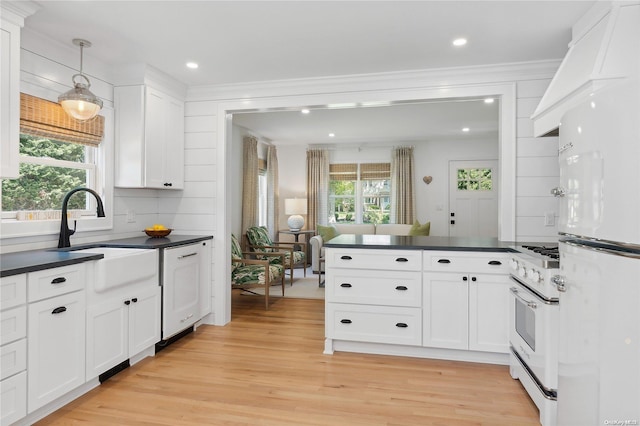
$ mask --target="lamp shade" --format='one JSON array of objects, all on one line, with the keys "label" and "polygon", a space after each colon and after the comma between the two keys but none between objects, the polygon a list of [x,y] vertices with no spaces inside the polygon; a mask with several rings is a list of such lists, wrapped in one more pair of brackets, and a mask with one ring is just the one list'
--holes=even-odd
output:
[{"label": "lamp shade", "polygon": [[300,215],[307,214],[307,200],[302,198],[296,198],[292,199],[285,199],[285,214],[290,215]]}]

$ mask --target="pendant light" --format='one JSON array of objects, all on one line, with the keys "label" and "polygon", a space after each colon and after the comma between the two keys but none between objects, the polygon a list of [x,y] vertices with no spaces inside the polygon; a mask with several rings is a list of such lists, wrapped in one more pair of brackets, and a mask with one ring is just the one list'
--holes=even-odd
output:
[{"label": "pendant light", "polygon": [[[83,47],[91,47],[91,42],[81,39],[73,39],[73,44],[80,47],[80,73],[73,75],[72,80],[74,84],[74,88],[62,94],[58,97],[58,101],[67,114],[80,121],[85,121],[95,117],[103,106],[102,100],[93,94],[89,89],[90,85],[90,81],[83,73]],[[76,81],[77,76],[83,79],[86,83]]]}]

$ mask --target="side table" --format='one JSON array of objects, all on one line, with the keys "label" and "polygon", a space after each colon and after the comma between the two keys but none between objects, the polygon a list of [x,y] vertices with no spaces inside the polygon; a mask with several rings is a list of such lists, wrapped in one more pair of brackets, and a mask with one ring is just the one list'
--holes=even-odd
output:
[{"label": "side table", "polygon": [[[299,243],[299,238],[300,234],[305,235],[305,248],[304,252],[307,259],[310,259],[309,246],[310,246],[309,242],[310,238],[314,236],[316,232],[315,230],[302,230],[296,231],[284,230],[280,230],[279,233],[282,234],[294,235],[295,243]],[[298,250],[301,245],[302,244],[298,244],[293,247]]]}]

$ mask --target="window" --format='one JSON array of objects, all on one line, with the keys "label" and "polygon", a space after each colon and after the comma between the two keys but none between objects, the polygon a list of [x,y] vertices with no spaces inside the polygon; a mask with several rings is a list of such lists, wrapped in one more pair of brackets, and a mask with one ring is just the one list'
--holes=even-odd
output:
[{"label": "window", "polygon": [[349,164],[330,164],[329,210],[330,214],[329,222],[354,223],[389,223],[390,205],[390,163],[365,163],[359,164],[351,163]]},{"label": "window", "polygon": [[266,160],[262,159],[259,159],[258,184],[258,226],[267,226],[267,212],[268,208],[267,204],[268,190],[266,170]]},{"label": "window", "polygon": [[457,169],[457,189],[465,191],[481,191],[485,190],[492,191],[492,172],[490,168],[485,168],[481,169],[475,168]]},{"label": "window", "polygon": [[[69,201],[68,207],[70,219],[89,219],[77,228],[82,231],[112,228],[111,188],[106,185],[112,183],[112,166],[108,169],[105,164],[112,164],[112,157],[107,149],[111,146],[111,138],[104,135],[105,116],[100,116],[82,123],[68,116],[57,103],[21,93],[20,132],[19,150],[20,154],[19,177],[15,179],[3,179],[1,183],[2,193],[2,207],[3,237],[52,234],[59,230],[63,197],[71,190],[80,186],[92,189],[101,195],[106,208],[107,218],[96,218],[96,200],[85,192],[77,192]],[[105,111],[105,115],[111,119],[111,111]]]}]

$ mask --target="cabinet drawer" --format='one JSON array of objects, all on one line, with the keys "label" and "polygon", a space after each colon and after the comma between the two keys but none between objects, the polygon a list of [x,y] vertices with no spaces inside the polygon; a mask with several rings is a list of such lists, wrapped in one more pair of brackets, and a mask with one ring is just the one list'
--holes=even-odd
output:
[{"label": "cabinet drawer", "polygon": [[21,307],[13,308],[0,313],[0,344],[4,345],[4,344],[26,337],[27,311],[26,305]]},{"label": "cabinet drawer", "polygon": [[82,264],[76,264],[63,267],[55,268],[34,272],[28,274],[28,301],[32,302],[47,298],[72,292],[77,290],[84,289],[86,277],[86,265]]},{"label": "cabinet drawer", "polygon": [[0,380],[4,380],[6,378],[26,369],[27,358],[26,349],[27,347],[25,338],[9,344],[5,345],[0,348]]},{"label": "cabinet drawer", "polygon": [[370,269],[381,270],[408,271],[419,271],[422,267],[421,251],[383,250],[378,250],[374,249],[366,250],[327,249],[327,267],[336,268]]},{"label": "cabinet drawer", "polygon": [[326,309],[326,334],[328,338],[355,341],[410,345],[421,345],[422,334],[421,323],[421,308],[408,308],[328,303]]},{"label": "cabinet drawer", "polygon": [[396,272],[341,269],[335,269],[328,272],[326,288],[326,297],[328,302],[398,306],[415,307],[422,307],[421,294],[421,272]]},{"label": "cabinet drawer", "polygon": [[0,407],[2,407],[0,422],[1,425],[9,425],[23,418],[27,415],[27,411],[26,407],[27,403],[27,380],[26,371],[1,381],[0,382]]},{"label": "cabinet drawer", "polygon": [[19,274],[0,278],[0,310],[11,308],[26,303],[26,274]]},{"label": "cabinet drawer", "polygon": [[507,274],[509,271],[509,257],[507,253],[486,253],[480,252],[476,253],[451,251],[430,251],[426,250],[423,255],[424,267],[426,271],[477,273],[503,273]]}]

